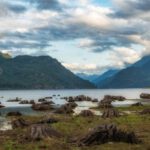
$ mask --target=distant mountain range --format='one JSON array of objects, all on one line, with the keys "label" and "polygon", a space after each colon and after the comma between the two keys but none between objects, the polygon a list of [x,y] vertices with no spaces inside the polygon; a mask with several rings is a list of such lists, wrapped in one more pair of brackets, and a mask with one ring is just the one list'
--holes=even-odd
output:
[{"label": "distant mountain range", "polygon": [[94,83],[94,79],[95,80],[100,76],[96,74],[89,75],[84,73],[77,73],[76,75],[81,78],[85,80],[90,81],[92,83]]},{"label": "distant mountain range", "polygon": [[95,86],[89,82],[82,79],[73,74],[73,73],[60,64],[57,60],[52,58],[48,56],[41,56],[37,57],[29,56],[18,56],[14,58],[9,57],[9,55],[2,55],[2,52],[0,55],[0,89],[72,89],[91,88],[95,88]]},{"label": "distant mountain range", "polygon": [[111,77],[104,80],[97,86],[100,88],[146,88],[150,87],[150,56],[146,56],[134,64],[120,71]]}]

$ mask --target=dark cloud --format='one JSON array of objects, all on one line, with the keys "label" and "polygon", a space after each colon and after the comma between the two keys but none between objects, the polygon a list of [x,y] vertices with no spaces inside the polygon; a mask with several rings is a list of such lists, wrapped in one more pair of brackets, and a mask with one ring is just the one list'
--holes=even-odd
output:
[{"label": "dark cloud", "polygon": [[138,15],[143,13],[141,12],[145,13],[149,11],[150,11],[150,0],[127,0],[124,2],[123,0],[124,5],[120,6],[120,5],[116,3],[117,7],[117,11],[114,13],[110,15],[114,17],[127,18],[132,17]]},{"label": "dark cloud", "polygon": [[27,0],[32,4],[33,4],[39,9],[44,9],[57,10],[61,11],[62,10],[62,6],[59,2],[58,0]]},{"label": "dark cloud", "polygon": [[27,9],[25,6],[21,5],[16,5],[10,4],[12,5],[8,4],[7,6],[10,11],[17,13],[22,13],[26,11]]}]

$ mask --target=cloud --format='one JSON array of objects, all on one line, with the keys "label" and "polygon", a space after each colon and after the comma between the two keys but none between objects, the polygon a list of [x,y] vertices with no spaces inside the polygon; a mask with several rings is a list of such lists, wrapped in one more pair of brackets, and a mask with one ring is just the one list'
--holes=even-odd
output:
[{"label": "cloud", "polygon": [[[103,6],[96,4],[91,0],[78,0],[74,1],[66,0],[24,0],[16,1],[6,0],[5,3],[0,1],[0,50],[5,50],[13,51],[13,55],[26,54],[36,54],[36,52],[41,55],[49,52],[46,50],[52,48],[51,42],[72,40],[77,41],[76,48],[83,50],[87,50],[96,55],[100,52],[102,58],[105,52],[109,53],[111,57],[109,60],[111,60],[110,65],[93,65],[83,66],[84,69],[81,69],[80,66],[76,65],[80,70],[87,70],[91,71],[94,70],[100,70],[114,66],[123,67],[129,64],[133,63],[141,57],[150,53],[150,31],[150,0],[112,0],[112,6],[110,7]],[[139,47],[141,48],[139,53]]]}]

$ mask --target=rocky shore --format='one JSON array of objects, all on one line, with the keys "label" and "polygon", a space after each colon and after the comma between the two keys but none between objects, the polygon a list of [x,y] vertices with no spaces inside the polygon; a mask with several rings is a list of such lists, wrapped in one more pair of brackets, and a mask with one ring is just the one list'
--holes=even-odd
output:
[{"label": "rocky shore", "polygon": [[[30,104],[30,106],[34,111],[41,112],[41,115],[35,116],[28,116],[18,111],[11,111],[6,114],[6,119],[11,127],[4,131],[0,130],[0,136],[1,148],[5,150],[8,145],[12,150],[20,149],[27,150],[39,149],[40,150],[44,149],[49,150],[49,149],[56,150],[95,150],[100,149],[104,150],[109,148],[111,150],[119,150],[123,148],[127,150],[131,149],[144,150],[149,148],[150,144],[150,135],[148,134],[150,131],[150,104],[146,105],[142,103],[142,99],[145,100],[150,101],[149,97],[145,93],[140,95],[141,99],[141,102],[137,102],[127,107],[116,107],[112,104],[116,101],[126,101],[126,98],[122,96],[105,95],[102,100],[94,99],[90,97],[83,95],[76,96],[72,97],[61,97],[61,99],[67,101],[62,105],[58,105],[54,103],[52,97],[48,97],[40,98],[37,102],[34,100],[23,100],[19,98],[8,100],[8,102],[16,102],[20,104]],[[84,102],[90,102],[96,106],[91,108],[80,110],[77,114],[76,109]],[[3,106],[3,102],[0,105]],[[98,114],[95,112],[101,112]]]}]

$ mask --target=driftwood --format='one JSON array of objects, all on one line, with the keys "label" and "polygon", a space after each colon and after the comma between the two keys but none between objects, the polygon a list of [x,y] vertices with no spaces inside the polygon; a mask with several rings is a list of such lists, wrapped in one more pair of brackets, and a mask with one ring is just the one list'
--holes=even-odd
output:
[{"label": "driftwood", "polygon": [[119,113],[117,109],[111,108],[109,109],[105,109],[102,115],[102,118],[108,118],[119,117]]},{"label": "driftwood", "polygon": [[135,136],[134,132],[129,132],[129,133],[122,131],[118,129],[117,128],[115,125],[111,124],[105,124],[107,125],[103,125],[99,126],[77,141],[76,142],[78,146],[86,146],[102,144],[109,142],[125,142],[129,143],[136,144],[140,142],[136,136]]},{"label": "driftwood", "polygon": [[79,114],[79,116],[86,117],[93,117],[94,115],[94,113],[92,111],[88,110],[84,110],[80,112],[82,113]]},{"label": "driftwood", "polygon": [[14,120],[11,122],[13,130],[15,128],[21,128],[29,126],[29,123],[24,120],[23,118],[18,118],[20,119]]},{"label": "driftwood", "polygon": [[43,125],[38,124],[30,126],[28,130],[27,129],[26,140],[33,141],[43,140],[43,139],[55,137],[60,138],[61,136],[61,134],[51,127],[47,125]]}]

